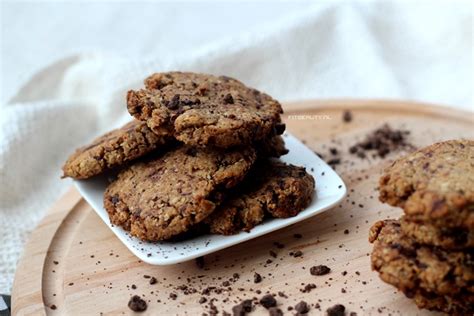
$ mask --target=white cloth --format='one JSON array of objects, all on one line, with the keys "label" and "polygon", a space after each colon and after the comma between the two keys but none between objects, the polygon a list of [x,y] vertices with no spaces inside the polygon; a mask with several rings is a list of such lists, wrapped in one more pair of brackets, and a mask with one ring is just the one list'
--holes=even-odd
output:
[{"label": "white cloth", "polygon": [[[151,53],[146,42],[136,52],[135,57],[125,56],[118,51],[97,50],[65,57],[30,75],[22,86],[6,89],[0,109],[0,245],[0,292],[10,292],[16,263],[28,234],[45,214],[49,206],[71,186],[71,180],[60,180],[60,168],[70,152],[96,135],[122,123],[129,118],[125,105],[125,93],[128,88],[140,86],[144,77],[154,72],[172,70],[185,70],[230,75],[283,101],[314,98],[398,98],[445,104],[472,110],[473,103],[472,22],[472,8],[469,1],[355,2],[351,3],[335,1],[321,5],[313,5],[280,18],[247,28],[247,32],[206,45],[195,45],[175,55],[157,44]],[[164,21],[136,16],[134,22],[144,24],[139,30],[147,40],[166,31],[169,18]],[[166,35],[192,40],[192,36],[170,32]],[[107,20],[107,7],[99,13]],[[132,17],[126,12],[121,12],[121,19]],[[8,80],[9,73],[2,73],[3,80]],[[110,37],[115,30],[112,25],[108,31]],[[127,36],[135,38],[134,45],[140,45],[132,33]],[[122,45],[129,45],[125,35]],[[192,34],[193,26],[186,28]],[[2,17],[7,15],[5,7]],[[71,38],[79,34],[68,34]]]}]

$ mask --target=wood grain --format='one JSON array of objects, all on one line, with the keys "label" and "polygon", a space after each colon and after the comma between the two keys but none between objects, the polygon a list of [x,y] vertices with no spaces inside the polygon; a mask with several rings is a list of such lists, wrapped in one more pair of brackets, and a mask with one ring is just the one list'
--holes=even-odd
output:
[{"label": "wood grain", "polygon": [[[417,310],[415,305],[392,287],[380,281],[377,274],[370,270],[369,254],[372,246],[367,242],[367,233],[371,224],[379,219],[399,216],[401,211],[378,203],[376,187],[382,168],[401,153],[395,153],[383,160],[370,158],[363,160],[347,153],[349,146],[375,128],[385,123],[411,131],[410,141],[417,146],[423,146],[440,140],[456,138],[474,138],[473,114],[446,108],[416,103],[378,100],[321,100],[285,104],[287,129],[316,151],[328,157],[330,147],[339,148],[342,164],[336,168],[343,178],[350,192],[346,200],[336,208],[298,224],[207,256],[204,269],[198,268],[194,261],[170,266],[152,266],[141,262],[126,249],[75,190],[71,190],[59,200],[32,234],[18,266],[13,288],[13,315],[69,315],[130,314],[127,303],[132,294],[142,295],[148,302],[147,315],[199,315],[209,311],[209,304],[198,304],[200,298],[217,299],[213,304],[221,311],[231,312],[231,307],[245,298],[261,297],[265,293],[284,292],[288,298],[277,296],[278,305],[286,314],[293,315],[286,309],[302,300],[311,304],[310,315],[321,315],[329,307],[337,303],[344,304],[349,312],[355,312],[359,315],[378,314],[423,315],[431,312]],[[328,265],[332,272],[325,276],[310,276],[309,267],[320,264]],[[351,123],[343,123],[341,117],[344,109],[350,109],[355,117]],[[210,296],[200,293],[209,286],[224,288],[219,295],[212,290]],[[317,287],[307,294],[300,291],[307,283],[314,283]],[[221,284],[232,277],[233,273],[239,273],[240,279],[230,281],[230,288]],[[252,281],[255,271],[263,276],[263,282],[256,284]],[[257,306],[252,314],[263,315],[269,314],[263,307]],[[182,285],[197,289],[196,293],[184,295]],[[144,275],[155,276],[159,282],[151,286]],[[302,250],[303,257],[291,257],[288,252]],[[274,242],[284,243],[284,248],[275,247]],[[277,259],[269,255],[270,249],[277,253]],[[303,239],[294,238],[295,233],[303,234]],[[170,299],[170,293],[178,294],[176,300]]]}]

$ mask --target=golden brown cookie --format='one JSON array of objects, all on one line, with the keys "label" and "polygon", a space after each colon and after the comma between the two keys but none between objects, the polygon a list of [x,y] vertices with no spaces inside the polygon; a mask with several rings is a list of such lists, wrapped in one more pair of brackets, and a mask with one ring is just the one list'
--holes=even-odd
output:
[{"label": "golden brown cookie", "polygon": [[172,137],[165,135],[159,136],[155,134],[148,128],[146,124],[137,120],[133,120],[122,127],[114,130],[103,135],[94,140],[91,145],[82,147],[75,151],[68,159],[62,168],[63,172],[63,177],[69,177],[77,179],[86,179],[104,172],[110,169],[123,165],[152,151],[171,142]]},{"label": "golden brown cookie", "polygon": [[275,160],[267,160],[257,163],[244,181],[240,184],[229,198],[212,214],[205,221],[209,226],[212,233],[228,235],[237,233],[242,230],[248,231],[263,221],[265,216],[283,218],[295,216],[302,210],[308,206],[312,199],[315,185],[314,179],[304,168],[286,164]]},{"label": "golden brown cookie", "polygon": [[145,88],[137,91],[132,90],[127,93],[127,104],[130,114],[139,120],[146,121],[149,127],[159,135],[171,133],[179,140],[187,144],[197,146],[213,146],[225,148],[241,145],[249,145],[272,136],[282,134],[285,128],[281,121],[280,115],[283,111],[280,104],[269,96],[249,87],[234,79],[223,76],[217,77],[212,75],[183,72],[155,73],[145,80]]},{"label": "golden brown cookie", "polygon": [[404,234],[410,237],[420,244],[431,245],[443,248],[449,250],[460,250],[470,248],[474,248],[474,230],[465,228],[444,228],[421,222],[419,223],[408,220],[405,216],[400,219],[401,230]]},{"label": "golden brown cookie", "polygon": [[380,200],[394,206],[398,206],[404,209],[407,219],[418,222],[423,222],[442,227],[463,227],[474,230],[474,140],[452,140],[434,144],[419,150],[395,161],[385,172],[379,182]]},{"label": "golden brown cookie", "polygon": [[145,162],[136,163],[120,172],[117,179],[108,186],[104,196],[104,206],[110,217],[111,223],[122,227],[141,239],[152,241],[168,239],[188,230],[191,226],[200,222],[212,213],[222,198],[222,194],[228,189],[239,183],[250,169],[256,158],[255,150],[251,148],[238,148],[232,150],[198,149],[186,146],[182,146],[174,150]]},{"label": "golden brown cookie", "polygon": [[426,297],[431,293],[432,295],[449,297],[454,298],[458,295],[465,295],[468,304],[474,304],[474,253],[470,251],[446,251],[436,247],[421,245],[410,238],[402,234],[399,221],[395,220],[386,220],[375,223],[372,227],[369,234],[369,241],[374,243],[371,261],[373,270],[378,271],[381,279],[404,292],[408,297],[412,297],[417,293],[422,293]]}]

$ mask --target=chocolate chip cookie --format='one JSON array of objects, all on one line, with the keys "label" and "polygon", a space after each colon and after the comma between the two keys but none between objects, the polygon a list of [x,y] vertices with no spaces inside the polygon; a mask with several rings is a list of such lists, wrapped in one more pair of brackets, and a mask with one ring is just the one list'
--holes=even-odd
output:
[{"label": "chocolate chip cookie", "polygon": [[165,240],[186,231],[192,226],[200,222],[212,213],[222,198],[223,192],[239,183],[250,169],[256,158],[255,150],[251,148],[237,148],[232,150],[204,149],[198,149],[186,146],[182,146],[145,162],[136,163],[120,172],[117,179],[108,186],[104,196],[104,206],[108,213],[112,224],[122,227],[141,239],[150,241]]},{"label": "chocolate chip cookie", "polygon": [[399,206],[404,208],[407,219],[411,221],[423,222],[442,227],[463,227],[469,229],[474,229],[474,140],[452,140],[433,144],[397,160],[386,170],[379,182],[380,200],[394,206]]},{"label": "chocolate chip cookie", "polygon": [[412,297],[417,293],[422,293],[427,298],[429,292],[437,296],[455,297],[464,293],[469,304],[474,304],[474,253],[470,251],[453,251],[449,252],[436,247],[421,245],[402,233],[399,221],[395,220],[386,220],[375,223],[370,230],[369,241],[375,243],[371,257],[372,269],[378,271],[382,280],[393,285],[405,293],[408,297]]},{"label": "chocolate chip cookie", "polygon": [[172,137],[167,135],[158,136],[149,129],[146,124],[137,120],[134,120],[119,128],[105,134],[94,140],[90,145],[80,148],[68,158],[62,169],[63,171],[63,177],[71,177],[77,179],[86,179],[102,173],[107,170],[123,165],[160,147],[172,142]]},{"label": "chocolate chip cookie", "polygon": [[241,230],[248,231],[263,221],[265,216],[283,218],[295,216],[311,202],[313,196],[315,184],[314,178],[303,168],[272,160],[265,160],[257,163],[244,181],[237,187],[229,198],[209,217],[205,221],[209,226],[212,233],[228,235],[237,233]]},{"label": "chocolate chip cookie", "polygon": [[187,144],[197,146],[213,146],[225,148],[240,145],[249,145],[274,135],[281,135],[286,127],[281,122],[282,107],[278,102],[266,94],[253,89],[234,79],[223,76],[218,77],[210,75],[185,72],[154,73],[145,80],[145,89],[129,91],[127,95],[127,107],[131,115],[140,120],[145,121],[152,130],[159,135],[171,133],[179,140]]},{"label": "chocolate chip cookie", "polygon": [[406,217],[401,217],[400,222],[402,232],[416,241],[416,242],[427,245],[431,245],[443,248],[449,250],[460,250],[468,248],[474,248],[474,230],[463,228],[446,228],[440,227],[423,222],[419,223],[408,220]]}]

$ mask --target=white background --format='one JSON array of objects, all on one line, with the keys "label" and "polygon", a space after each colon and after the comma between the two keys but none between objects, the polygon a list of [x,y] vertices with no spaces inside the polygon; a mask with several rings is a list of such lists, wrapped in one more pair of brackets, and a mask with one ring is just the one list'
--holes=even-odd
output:
[{"label": "white background", "polygon": [[62,163],[73,150],[96,135],[129,118],[124,103],[124,96],[127,88],[139,86],[144,78],[152,72],[172,70],[187,70],[231,75],[283,101],[316,98],[386,98],[422,101],[473,110],[473,45],[472,2],[456,0],[442,1],[333,1],[310,2],[179,2],[73,2],[57,1],[1,1],[0,197],[0,292],[9,292],[22,246],[49,206],[71,186],[70,180],[60,180]]}]

